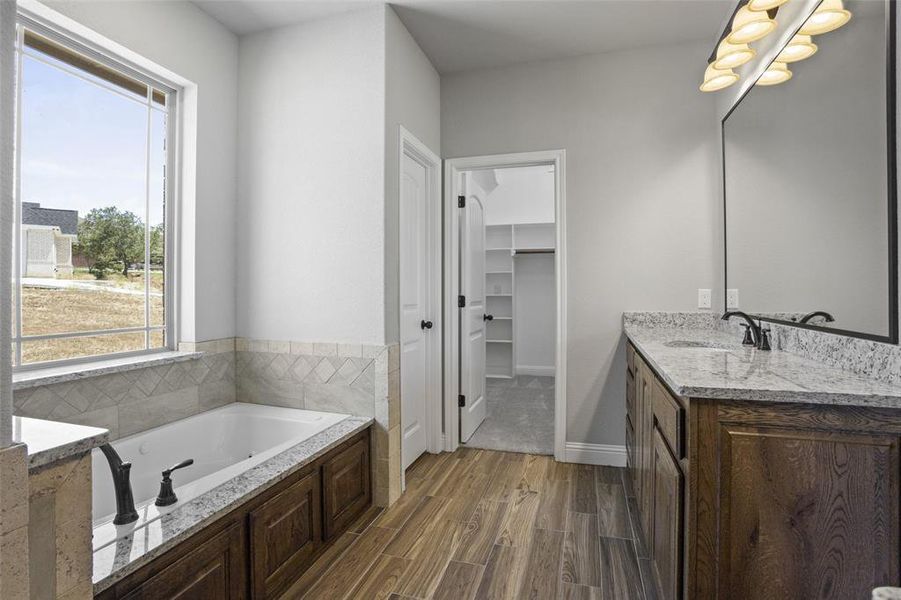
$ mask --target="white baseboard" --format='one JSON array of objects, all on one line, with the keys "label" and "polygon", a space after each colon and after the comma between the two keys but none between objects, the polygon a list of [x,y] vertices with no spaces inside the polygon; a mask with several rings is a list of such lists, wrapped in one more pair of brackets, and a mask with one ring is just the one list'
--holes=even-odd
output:
[{"label": "white baseboard", "polygon": [[574,463],[621,467],[626,467],[626,446],[594,444],[573,442],[567,442],[565,446],[565,461]]},{"label": "white baseboard", "polygon": [[539,366],[517,365],[515,370],[517,375],[544,376],[555,376],[556,370],[554,366]]}]

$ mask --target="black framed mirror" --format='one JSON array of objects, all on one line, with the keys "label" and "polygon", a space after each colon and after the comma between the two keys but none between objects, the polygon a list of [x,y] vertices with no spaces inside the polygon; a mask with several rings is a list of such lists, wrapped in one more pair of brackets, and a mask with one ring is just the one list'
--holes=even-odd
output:
[{"label": "black framed mirror", "polygon": [[[790,70],[791,77],[773,86],[759,78],[721,121],[725,228],[725,307],[737,308],[768,321],[890,343],[898,343],[898,230],[896,149],[895,0],[845,0],[844,5],[853,17],[841,28],[808,39],[795,37],[792,41],[815,44],[815,53],[800,61],[769,65],[776,71]],[[772,79],[786,79],[782,72]]]}]

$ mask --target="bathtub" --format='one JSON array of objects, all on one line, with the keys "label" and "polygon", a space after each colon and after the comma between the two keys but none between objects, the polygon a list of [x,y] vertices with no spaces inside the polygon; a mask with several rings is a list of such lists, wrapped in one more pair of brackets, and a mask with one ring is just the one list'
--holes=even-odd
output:
[{"label": "bathtub", "polygon": [[[123,460],[132,462],[131,483],[139,520],[131,525],[115,526],[111,524],[116,508],[112,478],[107,461],[99,449],[93,450],[93,510],[95,550],[152,521],[283,451],[345,419],[349,415],[239,403],[235,403],[118,440],[111,443]],[[155,507],[154,502],[159,490],[161,471],[187,458],[194,458],[194,465],[173,472],[172,477],[178,502],[170,507]]]}]

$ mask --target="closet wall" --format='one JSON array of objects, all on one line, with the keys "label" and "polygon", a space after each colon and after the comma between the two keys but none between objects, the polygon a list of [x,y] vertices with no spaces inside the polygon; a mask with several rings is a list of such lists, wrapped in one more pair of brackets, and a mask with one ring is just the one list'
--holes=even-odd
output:
[{"label": "closet wall", "polygon": [[555,269],[554,176],[552,167],[540,166],[477,172],[479,183],[488,193],[486,197],[486,285],[488,312],[496,317],[488,326],[486,359],[488,376],[511,377],[515,375],[534,375],[553,376],[555,363],[555,330],[556,316]]}]

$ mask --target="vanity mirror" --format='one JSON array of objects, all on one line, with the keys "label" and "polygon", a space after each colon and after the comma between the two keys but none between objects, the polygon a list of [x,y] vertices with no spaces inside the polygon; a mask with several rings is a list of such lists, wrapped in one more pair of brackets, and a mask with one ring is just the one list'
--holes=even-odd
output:
[{"label": "vanity mirror", "polygon": [[765,85],[766,79],[758,80],[722,121],[727,302],[738,297],[738,308],[767,320],[893,343],[898,342],[898,222],[896,196],[894,2],[847,0],[843,4],[853,17],[841,28],[809,38],[794,39],[817,46],[814,53],[797,62],[775,63],[769,68],[782,74],[776,85]]}]

